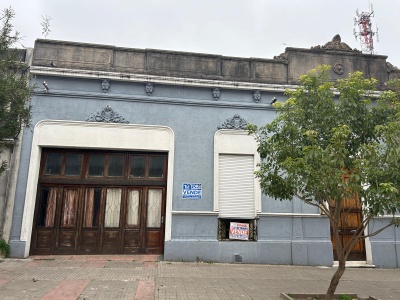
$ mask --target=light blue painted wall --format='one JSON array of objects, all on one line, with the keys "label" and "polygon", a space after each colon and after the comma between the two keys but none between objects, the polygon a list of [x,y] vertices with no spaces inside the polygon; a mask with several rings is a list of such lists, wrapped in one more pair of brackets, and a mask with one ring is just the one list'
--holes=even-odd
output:
[{"label": "light blue painted wall", "polygon": [[[274,96],[283,102],[285,95],[274,93],[262,93],[261,104],[253,103],[252,91],[221,90],[221,98],[218,102],[213,99],[211,88],[180,87],[155,84],[153,96],[146,95],[143,83],[111,82],[109,94],[101,93],[101,80],[95,80],[60,78],[38,76],[32,80],[38,87],[39,92],[32,98],[33,112],[32,126],[45,119],[85,121],[91,115],[109,105],[133,124],[158,125],[169,126],[175,132],[175,151],[173,193],[173,211],[213,211],[213,193],[214,173],[213,159],[214,135],[219,125],[237,114],[249,122],[260,126],[274,119],[277,113],[268,105]],[[222,242],[217,240],[217,215],[192,215],[172,214],[172,240],[165,244],[165,259],[192,260],[199,259],[226,262],[234,262],[235,255],[239,255],[244,263],[265,263],[311,265],[331,265],[333,260],[328,221],[325,217],[285,217],[261,216],[258,222],[258,242]],[[11,241],[12,255],[17,257],[23,254],[24,242],[19,241],[21,228],[31,146],[33,133],[29,129],[24,131],[23,142],[12,229]],[[276,201],[264,195],[262,199],[262,213],[319,213],[317,209],[306,205],[300,201]],[[203,191],[202,200],[183,200],[181,196],[183,182],[202,182]],[[50,89],[47,94],[40,90],[42,81],[46,81]]]},{"label": "light blue painted wall", "polygon": [[[370,238],[371,242],[373,264],[381,268],[400,268],[400,227],[390,226],[392,227],[387,228],[381,232],[377,235]],[[369,228],[369,232],[371,233],[380,229],[387,225],[391,219],[383,217],[385,218],[378,218],[370,222]]]}]

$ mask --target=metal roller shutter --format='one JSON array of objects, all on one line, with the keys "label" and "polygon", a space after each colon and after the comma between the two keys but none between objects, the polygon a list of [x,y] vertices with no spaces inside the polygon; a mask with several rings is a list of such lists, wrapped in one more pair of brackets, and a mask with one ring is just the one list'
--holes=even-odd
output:
[{"label": "metal roller shutter", "polygon": [[219,217],[224,218],[237,218],[250,219],[255,218],[254,183],[254,155],[233,155],[219,154],[219,193],[218,197],[219,201]]}]

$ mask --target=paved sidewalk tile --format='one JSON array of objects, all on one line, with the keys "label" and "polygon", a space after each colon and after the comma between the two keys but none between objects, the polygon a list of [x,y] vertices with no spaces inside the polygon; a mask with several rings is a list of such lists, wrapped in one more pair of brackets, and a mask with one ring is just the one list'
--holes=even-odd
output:
[{"label": "paved sidewalk tile", "polygon": [[[239,300],[247,299],[257,300],[280,299],[280,292],[303,293],[325,293],[336,268],[299,266],[208,263],[159,261],[160,256],[134,255],[121,256],[111,255],[100,255],[96,256],[68,256],[20,259],[3,259],[0,264],[0,300],[49,299],[88,299],[171,300],[194,300],[198,299]],[[372,269],[348,268],[338,286],[337,293],[356,293],[363,297],[374,296],[382,300],[400,300],[400,269]]]},{"label": "paved sidewalk tile", "polygon": [[9,280],[4,279],[0,279],[0,286],[1,286],[7,283]]},{"label": "paved sidewalk tile", "polygon": [[0,299],[5,300],[25,300],[40,299],[44,295],[50,291],[54,286],[58,284],[58,282],[46,281],[33,281],[33,279],[28,280],[20,280],[10,281],[0,287]]},{"label": "paved sidewalk tile", "polygon": [[63,281],[57,286],[48,293],[41,298],[41,300],[74,300],[78,298],[78,297],[90,282],[89,280],[65,280],[67,281]]},{"label": "paved sidewalk tile", "polygon": [[134,300],[154,300],[155,288],[155,282],[153,281],[139,281],[139,283],[135,296]]},{"label": "paved sidewalk tile", "polygon": [[93,268],[103,268],[106,264],[107,263],[106,261],[98,260],[89,260],[82,264],[82,267]]},{"label": "paved sidewalk tile", "polygon": [[77,299],[84,300],[107,300],[111,299],[126,300],[130,300],[134,299],[135,292],[138,285],[138,281],[116,281],[92,280],[90,283]]}]

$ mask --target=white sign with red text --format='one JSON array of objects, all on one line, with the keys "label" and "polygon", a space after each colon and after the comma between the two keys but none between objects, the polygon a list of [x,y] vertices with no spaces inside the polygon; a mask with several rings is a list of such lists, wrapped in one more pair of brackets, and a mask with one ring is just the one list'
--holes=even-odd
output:
[{"label": "white sign with red text", "polygon": [[248,240],[249,238],[249,225],[248,223],[244,223],[230,222],[229,239],[244,240]]}]

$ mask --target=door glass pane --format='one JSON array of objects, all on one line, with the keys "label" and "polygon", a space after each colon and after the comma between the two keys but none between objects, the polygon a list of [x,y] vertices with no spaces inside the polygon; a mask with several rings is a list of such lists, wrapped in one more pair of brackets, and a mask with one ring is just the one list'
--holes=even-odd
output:
[{"label": "door glass pane", "polygon": [[124,156],[120,155],[109,155],[108,162],[108,176],[112,176],[119,177],[123,176],[123,172]]},{"label": "door glass pane", "polygon": [[45,174],[48,175],[61,175],[61,170],[63,154],[61,153],[48,153],[47,155],[45,169]]},{"label": "door glass pane", "polygon": [[149,189],[148,191],[148,195],[147,216],[147,221],[146,226],[149,227],[160,227],[161,223],[161,219],[162,199],[162,190],[160,189]]},{"label": "door glass pane", "polygon": [[144,156],[131,156],[130,167],[130,177],[134,177],[139,178],[145,177],[145,172],[146,160]]},{"label": "door glass pane", "polygon": [[54,222],[56,207],[57,188],[53,187],[44,187],[42,190],[42,194],[41,198],[40,209],[37,224],[40,226],[48,227],[52,227],[54,226]]},{"label": "door glass pane", "polygon": [[149,160],[149,177],[153,177],[162,178],[164,174],[164,157],[159,157],[155,156],[157,157],[150,157]]},{"label": "door glass pane", "polygon": [[85,197],[84,218],[84,224],[83,222],[84,227],[97,227],[99,223],[99,216],[101,197],[101,188],[87,188],[86,190]]},{"label": "door glass pane", "polygon": [[115,188],[108,188],[107,191],[106,203],[105,214],[105,227],[119,227],[120,214],[121,198],[121,189]]},{"label": "door glass pane", "polygon": [[137,190],[132,190],[128,191],[128,195],[127,216],[127,225],[131,225],[130,226],[139,224],[139,191]]},{"label": "door glass pane", "polygon": [[91,176],[104,176],[104,169],[105,155],[91,154],[89,160],[89,170],[88,175]]},{"label": "door glass pane", "polygon": [[65,190],[64,191],[64,198],[62,210],[61,225],[61,226],[66,227],[74,227],[76,222],[76,218],[78,199],[78,190],[74,189],[67,189]]},{"label": "door glass pane", "polygon": [[81,166],[82,158],[82,154],[71,153],[67,153],[66,156],[65,175],[68,176],[79,176],[81,172]]}]

